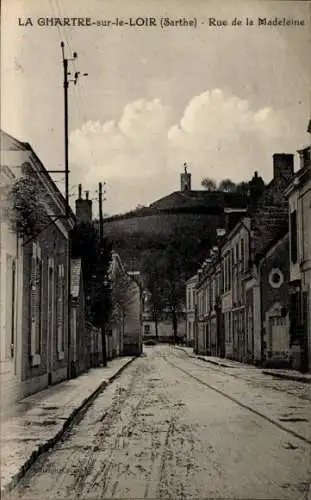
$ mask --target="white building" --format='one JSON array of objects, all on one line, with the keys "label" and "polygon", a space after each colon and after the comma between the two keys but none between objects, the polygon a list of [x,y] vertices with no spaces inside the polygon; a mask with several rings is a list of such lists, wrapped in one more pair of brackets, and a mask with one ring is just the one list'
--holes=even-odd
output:
[{"label": "white building", "polygon": [[9,220],[9,212],[10,208],[6,197],[15,178],[15,175],[9,167],[1,165],[0,176],[0,251],[0,327],[1,335],[0,358],[1,398],[1,408],[6,407],[17,399],[20,391],[21,373],[22,368],[21,364],[22,314],[23,292],[23,250],[22,241],[13,230]]}]

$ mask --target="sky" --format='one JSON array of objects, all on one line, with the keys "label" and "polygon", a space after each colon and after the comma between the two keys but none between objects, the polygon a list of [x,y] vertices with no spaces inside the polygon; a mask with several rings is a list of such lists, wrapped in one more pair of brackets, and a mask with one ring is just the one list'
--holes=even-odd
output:
[{"label": "sky", "polygon": [[[210,177],[217,181],[230,177],[235,182],[249,179],[255,170],[268,182],[272,176],[272,153],[293,153],[310,142],[306,129],[311,114],[310,105],[311,60],[310,23],[311,3],[307,1],[249,0],[220,1],[206,0],[65,0],[2,0],[1,8],[1,128],[20,140],[29,142],[48,170],[62,169],[64,165],[64,113],[62,56],[60,42],[64,40],[66,57],[71,58],[74,51],[78,54],[77,60],[68,63],[71,71],[89,74],[80,77],[76,85],[69,83],[69,150],[71,203],[76,199],[78,183],[90,192],[96,216],[98,182],[106,182],[104,214],[122,213],[141,205],[146,205],[180,188],[180,174],[186,161],[192,176],[192,189],[200,189],[202,177]],[[120,19],[155,18],[157,26],[41,26],[40,18],[90,17],[93,22]],[[303,21],[305,25],[269,26],[258,25],[258,18],[296,20]],[[192,20],[195,26],[161,26],[162,18]],[[64,192],[64,174],[54,174],[58,187]],[[218,21],[218,26],[210,26],[210,17]],[[231,25],[235,17],[241,21],[241,25]],[[246,18],[253,20],[254,25],[246,25]]]}]

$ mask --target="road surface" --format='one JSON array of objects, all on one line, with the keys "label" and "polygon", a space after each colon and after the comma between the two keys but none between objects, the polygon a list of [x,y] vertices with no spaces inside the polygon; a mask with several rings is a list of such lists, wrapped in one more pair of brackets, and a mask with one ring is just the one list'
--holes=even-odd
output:
[{"label": "road surface", "polygon": [[[64,435],[61,441],[52,450],[41,456],[16,487],[6,498],[75,499],[107,498],[124,499],[155,498],[176,499],[220,498],[233,499],[278,499],[305,500],[310,498],[311,468],[311,395],[298,384],[291,383],[289,392],[285,381],[278,381],[262,375],[245,377],[239,373],[237,377],[229,371],[190,357],[179,349],[167,346],[145,347],[146,355],[136,360],[100,395],[78,423]],[[265,378],[268,384],[260,383],[261,377]]]}]

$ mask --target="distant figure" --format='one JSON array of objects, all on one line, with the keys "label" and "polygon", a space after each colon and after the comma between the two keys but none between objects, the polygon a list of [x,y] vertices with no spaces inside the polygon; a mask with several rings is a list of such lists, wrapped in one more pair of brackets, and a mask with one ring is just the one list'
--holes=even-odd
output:
[{"label": "distant figure", "polygon": [[184,168],[185,174],[189,173],[187,171],[188,166],[186,162],[184,164]]}]

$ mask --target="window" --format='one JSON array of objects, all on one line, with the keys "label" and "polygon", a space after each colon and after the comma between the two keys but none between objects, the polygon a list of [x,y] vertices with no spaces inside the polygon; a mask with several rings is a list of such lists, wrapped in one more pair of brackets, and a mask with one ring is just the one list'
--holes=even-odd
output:
[{"label": "window", "polygon": [[146,335],[150,334],[150,326],[149,324],[145,324],[144,327],[144,334]]},{"label": "window", "polygon": [[290,215],[290,250],[291,260],[294,265],[297,261],[298,256],[297,253],[297,223],[297,213],[295,209]]},{"label": "window", "polygon": [[242,260],[241,266],[243,272],[245,269],[245,253],[244,244],[244,240],[242,237],[241,242],[241,262]]},{"label": "window", "polygon": [[31,334],[31,347],[32,365],[37,367],[41,362],[41,345],[42,323],[42,300],[43,290],[42,283],[43,269],[41,255],[41,249],[38,243],[33,243],[31,263],[30,295],[30,312]]},{"label": "window", "polygon": [[64,265],[60,264],[57,268],[57,316],[56,314],[57,320],[57,351],[59,360],[64,358],[64,324],[65,316],[64,312],[65,304],[65,288],[64,269]]}]

